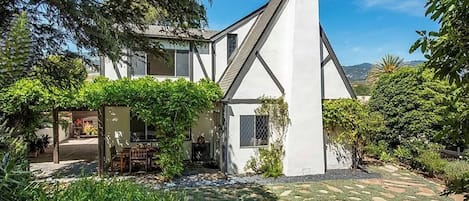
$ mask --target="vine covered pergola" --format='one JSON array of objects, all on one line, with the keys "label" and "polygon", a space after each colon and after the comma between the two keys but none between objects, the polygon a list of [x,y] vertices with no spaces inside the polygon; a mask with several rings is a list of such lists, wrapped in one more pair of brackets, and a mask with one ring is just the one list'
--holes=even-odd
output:
[{"label": "vine covered pergola", "polygon": [[[94,81],[85,83],[77,90],[72,91],[54,90],[48,90],[37,80],[26,79],[19,82],[7,92],[9,106],[14,110],[16,104],[22,104],[22,100],[27,96],[36,100],[34,109],[44,112],[53,112],[54,151],[54,162],[58,163],[58,125],[58,111],[96,110],[101,116],[104,106],[124,106],[130,108],[131,114],[147,124],[158,127],[160,155],[159,164],[163,171],[163,177],[170,178],[180,175],[183,169],[183,162],[184,154],[182,149],[185,138],[185,131],[193,125],[200,114],[213,108],[214,103],[221,98],[221,90],[217,84],[206,80],[202,80],[198,82],[191,82],[186,79],[158,81],[151,77],[146,77],[138,79],[128,79],[110,80],[99,76]],[[104,171],[104,151],[102,145],[104,141],[104,132],[100,118],[99,133],[99,170]]]}]

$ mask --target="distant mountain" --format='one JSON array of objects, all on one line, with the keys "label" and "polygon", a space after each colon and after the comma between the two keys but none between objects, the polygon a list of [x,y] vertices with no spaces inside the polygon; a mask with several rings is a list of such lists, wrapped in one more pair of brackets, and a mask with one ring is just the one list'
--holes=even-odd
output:
[{"label": "distant mountain", "polygon": [[349,80],[352,81],[365,80],[369,71],[370,71],[373,65],[374,64],[368,63],[363,63],[361,64],[360,64],[352,66],[343,66],[344,71]]},{"label": "distant mountain", "polygon": [[[343,66],[344,71],[346,75],[350,81],[358,81],[365,80],[367,76],[373,65],[374,64],[368,63],[364,63],[360,64],[351,66]],[[404,62],[404,66],[416,66],[423,63],[425,61],[416,60],[418,61],[408,61]]]}]

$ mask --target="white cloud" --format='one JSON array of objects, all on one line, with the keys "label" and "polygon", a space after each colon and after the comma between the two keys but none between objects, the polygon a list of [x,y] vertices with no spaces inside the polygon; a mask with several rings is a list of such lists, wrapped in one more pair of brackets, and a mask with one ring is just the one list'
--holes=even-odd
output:
[{"label": "white cloud", "polygon": [[360,4],[366,8],[382,8],[395,11],[404,13],[417,16],[424,16],[425,10],[425,5],[426,1],[424,0],[359,0]]}]

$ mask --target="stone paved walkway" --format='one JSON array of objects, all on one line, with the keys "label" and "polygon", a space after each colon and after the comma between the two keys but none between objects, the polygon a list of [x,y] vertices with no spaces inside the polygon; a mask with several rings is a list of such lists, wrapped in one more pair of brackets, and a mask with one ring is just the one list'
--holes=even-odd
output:
[{"label": "stone paved walkway", "polygon": [[187,192],[189,197],[195,200],[201,199],[206,200],[279,200],[285,201],[298,200],[328,200],[377,201],[389,201],[393,200],[408,201],[416,200],[421,201],[458,201],[462,200],[462,196],[456,196],[448,197],[438,195],[444,190],[444,186],[431,181],[409,171],[390,165],[377,167],[377,166],[370,167],[370,171],[376,173],[380,173],[383,178],[367,179],[359,179],[333,180],[317,182],[277,184],[266,185],[256,184],[237,185],[222,187],[190,188]]}]

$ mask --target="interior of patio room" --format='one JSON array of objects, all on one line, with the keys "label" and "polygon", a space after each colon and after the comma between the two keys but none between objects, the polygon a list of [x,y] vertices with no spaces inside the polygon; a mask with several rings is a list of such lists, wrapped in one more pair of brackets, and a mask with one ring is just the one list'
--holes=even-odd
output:
[{"label": "interior of patio room", "polygon": [[[158,143],[161,137],[157,127],[153,125],[147,124],[136,116],[131,114],[130,108],[126,107],[106,107],[104,113],[104,141],[105,163],[109,165],[108,171],[123,173],[142,172],[158,172],[159,168],[157,163],[159,150]],[[201,115],[194,126],[186,130],[185,135],[186,136],[183,148],[186,165],[195,168],[207,168],[218,169],[218,165],[219,152],[217,151],[219,146],[219,135],[215,120],[216,112],[208,112]]]}]

